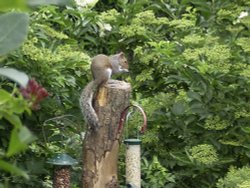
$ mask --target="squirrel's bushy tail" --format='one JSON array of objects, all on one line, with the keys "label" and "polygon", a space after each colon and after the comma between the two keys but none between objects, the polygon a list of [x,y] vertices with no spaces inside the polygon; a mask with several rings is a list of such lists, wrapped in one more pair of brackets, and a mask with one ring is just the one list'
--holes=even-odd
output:
[{"label": "squirrel's bushy tail", "polygon": [[94,81],[89,82],[87,85],[83,90],[80,97],[80,107],[82,111],[83,116],[84,116],[86,123],[87,121],[88,126],[91,126],[91,129],[97,130],[97,129],[99,126],[99,121],[96,113],[94,109],[92,104],[93,98],[94,95],[98,88],[98,84]]}]

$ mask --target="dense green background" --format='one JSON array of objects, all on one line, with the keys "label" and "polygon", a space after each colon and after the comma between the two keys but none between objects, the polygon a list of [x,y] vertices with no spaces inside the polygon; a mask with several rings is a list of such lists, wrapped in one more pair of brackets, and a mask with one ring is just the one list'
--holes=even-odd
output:
[{"label": "dense green background", "polygon": [[[112,54],[122,51],[127,55],[130,65],[130,75],[122,78],[131,83],[133,88],[132,102],[140,104],[148,114],[148,131],[142,136],[143,144],[142,177],[143,187],[157,188],[166,187],[188,188],[227,187],[250,187],[248,162],[250,161],[250,106],[248,102],[250,98],[250,14],[250,2],[246,0],[136,0],[104,0],[88,7],[79,7],[75,5],[61,6],[46,5],[23,10],[29,12],[29,23],[28,36],[22,46],[6,55],[1,50],[4,41],[0,41],[1,67],[11,67],[26,72],[30,77],[35,79],[49,91],[50,95],[41,105],[41,109],[31,113],[27,103],[18,93],[17,85],[4,78],[0,81],[0,162],[6,161],[16,165],[25,171],[11,170],[7,167],[4,171],[10,171],[15,174],[1,173],[0,182],[7,187],[51,187],[51,167],[44,162],[56,152],[66,152],[80,161],[81,134],[84,130],[84,124],[78,105],[78,100],[81,90],[91,78],[89,68],[90,58],[99,53]],[[14,142],[10,135],[15,136],[11,124],[16,124],[9,118],[10,113],[21,120],[23,128],[30,139],[23,144],[24,152],[17,151],[10,155],[10,143]],[[72,187],[79,187],[81,171],[80,165],[74,167],[72,182]],[[124,173],[123,152],[121,152],[120,173],[120,182],[124,185]],[[140,118],[135,114],[131,124],[140,125]],[[37,139],[28,146],[32,136],[29,129]],[[16,99],[16,103],[12,104],[7,96]],[[131,127],[131,136],[136,128]],[[19,103],[27,104],[16,107]],[[1,100],[4,95],[7,100]]]}]

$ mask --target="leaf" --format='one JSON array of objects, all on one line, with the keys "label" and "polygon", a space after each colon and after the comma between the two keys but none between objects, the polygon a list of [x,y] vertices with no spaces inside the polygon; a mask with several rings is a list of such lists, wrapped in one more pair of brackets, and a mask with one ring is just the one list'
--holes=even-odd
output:
[{"label": "leaf", "polygon": [[180,115],[184,114],[185,111],[185,107],[183,103],[179,101],[178,102],[174,104],[172,108],[172,112],[176,115]]},{"label": "leaf", "polygon": [[27,173],[14,165],[6,162],[2,160],[0,160],[0,169],[4,169],[3,170],[16,175],[19,176],[21,176],[25,178],[25,179],[29,179],[29,177]]},{"label": "leaf", "polygon": [[26,6],[26,0],[0,0],[0,10],[4,10],[17,9],[25,10]]},{"label": "leaf", "polygon": [[250,133],[250,126],[242,126],[241,128],[243,132],[248,133]]},{"label": "leaf", "polygon": [[203,104],[197,101],[191,101],[189,105],[190,105],[190,108],[193,113],[196,113],[201,115],[202,114],[206,114],[207,112],[207,111]]},{"label": "leaf", "polygon": [[22,87],[26,87],[26,86],[28,83],[29,79],[28,75],[23,72],[19,71],[15,69],[9,68],[0,68],[0,76],[4,76],[16,82],[22,86]]},{"label": "leaf", "polygon": [[26,38],[28,32],[28,28],[29,20],[28,14],[24,13],[10,12],[12,13],[7,13],[0,15],[0,26],[1,24],[0,31],[0,56],[5,54],[12,50],[16,49],[23,43]]},{"label": "leaf", "polygon": [[191,163],[188,158],[184,155],[180,153],[175,153],[171,152],[169,153],[171,157],[172,157],[176,160],[184,164],[191,164]]},{"label": "leaf", "polygon": [[19,137],[21,142],[27,144],[28,144],[35,140],[35,136],[31,133],[27,127],[22,127],[19,133]]},{"label": "leaf", "polygon": [[187,94],[187,95],[189,98],[197,100],[201,102],[201,96],[197,93],[192,91],[188,91]]},{"label": "leaf", "polygon": [[15,126],[15,128],[21,128],[22,124],[20,119],[17,115],[13,114],[9,115],[11,114],[5,113],[4,114],[4,118],[10,122],[11,124]]},{"label": "leaf", "polygon": [[192,115],[190,115],[187,117],[186,118],[184,121],[185,125],[188,125],[196,120],[196,116]]},{"label": "leaf", "polygon": [[225,145],[236,146],[242,146],[241,142],[233,140],[226,140],[220,139],[219,142]]},{"label": "leaf", "polygon": [[11,99],[11,97],[10,93],[9,93],[6,91],[2,89],[0,89],[0,105],[4,104],[5,102]]},{"label": "leaf", "polygon": [[12,130],[11,135],[9,146],[7,153],[8,158],[9,157],[13,155],[18,153],[18,152],[22,151],[27,148],[28,144],[32,142],[35,138],[29,130],[25,127],[21,127],[19,130],[19,128],[15,128]]},{"label": "leaf", "polygon": [[28,0],[28,4],[31,6],[46,5],[54,4],[55,5],[62,5],[60,6],[67,5],[72,5],[73,1],[71,0]]}]

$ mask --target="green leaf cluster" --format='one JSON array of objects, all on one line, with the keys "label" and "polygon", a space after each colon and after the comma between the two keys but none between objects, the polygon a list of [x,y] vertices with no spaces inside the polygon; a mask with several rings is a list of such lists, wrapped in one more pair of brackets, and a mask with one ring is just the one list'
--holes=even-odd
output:
[{"label": "green leaf cluster", "polygon": [[148,161],[147,159],[143,158],[142,161],[142,181],[142,186],[146,188],[150,187],[154,188],[161,187],[168,187],[172,186],[175,181],[175,177],[164,167],[162,166],[157,157],[158,156],[153,156],[152,161]]},{"label": "green leaf cluster", "polygon": [[[69,96],[69,90],[74,87],[78,90],[76,77],[72,76],[73,70],[79,79],[81,75],[81,69],[88,69],[89,56],[82,52],[74,50],[76,42],[69,40],[69,43],[59,46],[59,40],[68,40],[68,36],[52,28],[48,25],[37,22],[33,24],[33,19],[26,13],[10,12],[0,14],[0,22],[3,27],[0,28],[1,37],[0,42],[0,66],[5,68],[0,68],[0,74],[1,78],[0,85],[0,132],[1,136],[0,143],[0,165],[1,175],[0,177],[1,187],[25,186],[32,187],[45,187],[51,184],[51,179],[44,160],[44,156],[49,156],[54,154],[54,152],[62,152],[66,150],[70,152],[75,144],[82,140],[79,133],[72,135],[63,136],[61,129],[51,135],[58,139],[59,135],[62,140],[46,144],[50,136],[54,129],[55,123],[45,131],[42,122],[47,120],[48,118],[72,109],[72,103],[59,101],[61,96],[65,97]],[[30,77],[36,78],[41,83],[45,83],[46,88],[51,88],[52,100],[60,109],[51,103],[47,103],[47,107],[54,109],[50,111],[46,107],[44,112],[48,111],[47,115],[40,111],[31,115],[30,104],[21,94],[18,87],[25,88],[28,82],[28,77],[24,72],[29,73]],[[19,9],[26,10],[26,1],[12,2],[8,3],[0,2],[1,6],[1,10],[14,9]],[[41,1],[34,4],[42,4],[58,3],[57,1],[49,2]],[[52,92],[54,88],[64,94],[59,96]],[[44,75],[50,71],[49,75],[54,76],[49,78]],[[44,176],[44,182],[39,179],[40,175]],[[53,40],[54,44],[44,45]],[[72,127],[69,134],[71,134],[75,131]],[[69,119],[67,125],[74,123]],[[10,81],[18,82],[18,86]],[[37,142],[30,145],[36,138]],[[44,80],[39,78],[39,75],[45,78]],[[45,82],[50,79],[53,83]],[[70,146],[65,150],[65,145]],[[75,124],[77,128],[80,124]],[[23,70],[18,72],[16,69]],[[54,101],[53,97],[58,100]],[[50,68],[54,65],[54,69]]]},{"label": "green leaf cluster", "polygon": [[190,149],[191,154],[191,158],[198,161],[199,162],[205,165],[210,165],[218,161],[218,156],[216,151],[212,145],[204,144],[199,145],[195,146]]},{"label": "green leaf cluster", "polygon": [[241,188],[248,187],[250,184],[249,180],[249,176],[250,170],[248,166],[242,168],[230,167],[228,172],[224,178],[219,179],[218,183],[215,185],[219,188],[227,187],[228,188]]},{"label": "green leaf cluster", "polygon": [[[28,104],[19,93],[15,90],[11,93],[10,93],[3,89],[0,89],[0,129],[1,134],[8,133],[8,131],[10,135],[9,140],[5,140],[5,137],[1,137],[1,142],[6,142],[8,143],[7,147],[5,151],[1,149],[0,160],[0,169],[19,176],[23,176],[24,178],[28,179],[29,177],[27,173],[20,169],[14,164],[5,161],[4,158],[13,156],[27,149],[29,143],[31,143],[35,138],[33,134],[26,128],[28,127],[23,126],[21,121],[20,116],[21,115],[26,112],[26,113],[30,114],[30,109]],[[17,97],[14,95],[18,95]],[[9,126],[13,126],[13,128]]]}]

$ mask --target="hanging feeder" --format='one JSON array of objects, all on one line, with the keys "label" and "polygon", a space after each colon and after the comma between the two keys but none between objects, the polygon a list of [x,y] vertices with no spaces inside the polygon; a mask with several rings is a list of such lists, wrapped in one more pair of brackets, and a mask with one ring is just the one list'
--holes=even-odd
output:
[{"label": "hanging feeder", "polygon": [[47,161],[47,163],[51,164],[54,166],[53,183],[53,188],[70,188],[70,176],[71,166],[77,164],[78,162],[70,156],[66,154],[57,154],[57,155]]},{"label": "hanging feeder", "polygon": [[141,140],[139,139],[127,139],[123,142],[127,145],[126,152],[126,179],[127,187],[138,188],[142,187],[141,186],[141,165],[140,161],[141,161],[140,153],[141,147],[140,148]]},{"label": "hanging feeder", "polygon": [[[141,186],[141,162],[140,164],[141,158],[141,141],[138,135],[138,138],[133,138],[125,139],[124,142],[126,145],[126,186],[132,188],[140,188]],[[118,129],[118,133],[120,133],[123,127],[124,122],[126,116],[126,120],[127,122],[130,115],[130,113],[127,114],[129,108],[131,107],[135,107],[141,112],[144,121],[142,126],[141,127],[140,133],[143,134],[146,128],[147,122],[147,118],[145,113],[141,107],[136,105],[131,105],[124,110],[121,116],[121,117]]]}]

